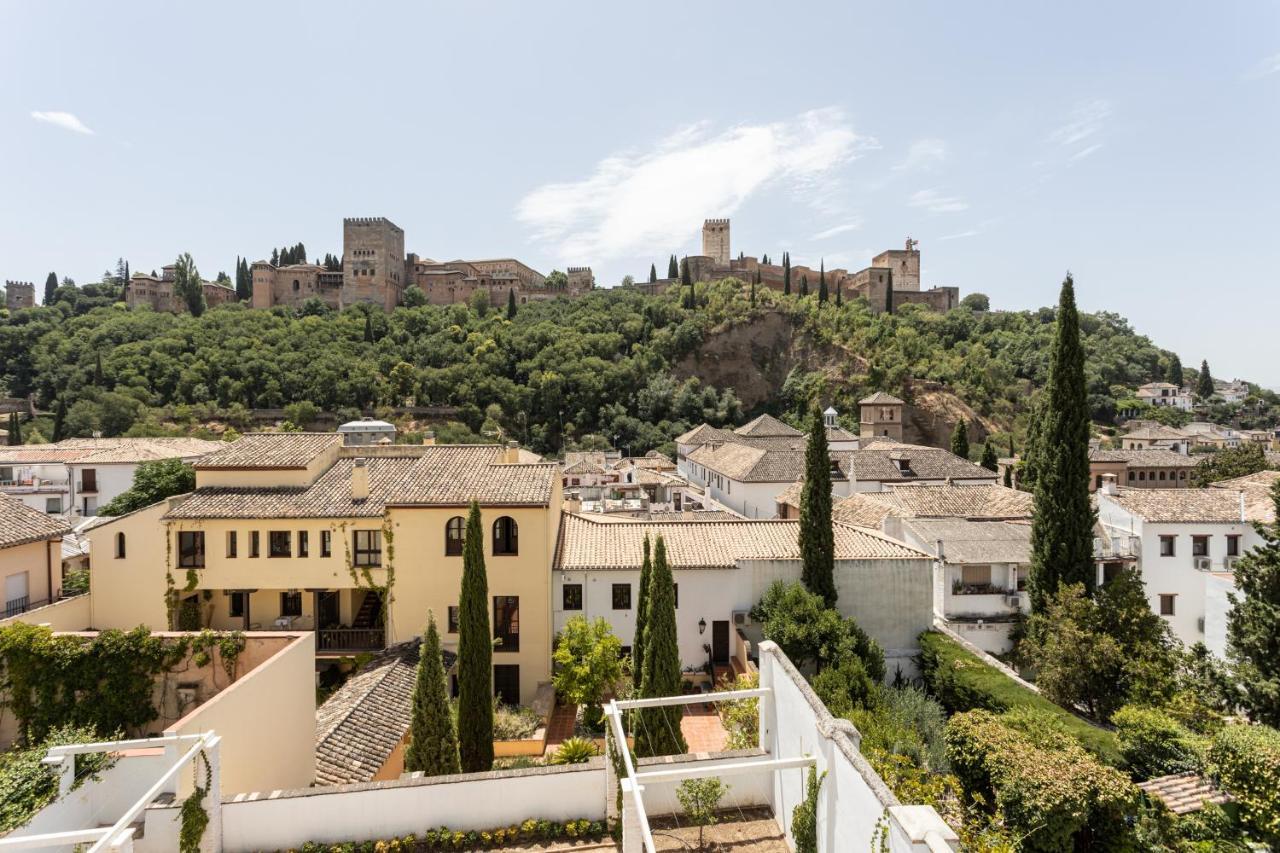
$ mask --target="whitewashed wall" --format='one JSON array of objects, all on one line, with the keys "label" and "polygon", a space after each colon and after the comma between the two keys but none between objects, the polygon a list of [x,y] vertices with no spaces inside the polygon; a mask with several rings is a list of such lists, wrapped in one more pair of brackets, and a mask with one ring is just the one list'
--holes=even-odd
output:
[{"label": "whitewashed wall", "polygon": [[1228,617],[1232,606],[1228,595],[1237,592],[1233,578],[1223,573],[1205,573],[1205,642],[1210,651],[1221,659],[1227,659],[1227,629]]}]

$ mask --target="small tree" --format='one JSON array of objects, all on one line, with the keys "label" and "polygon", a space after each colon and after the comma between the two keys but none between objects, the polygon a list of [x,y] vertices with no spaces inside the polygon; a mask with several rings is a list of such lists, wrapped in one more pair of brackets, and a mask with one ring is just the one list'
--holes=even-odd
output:
[{"label": "small tree", "polygon": [[837,599],[834,575],[834,538],[832,522],[831,479],[831,464],[824,421],[819,407],[815,403],[811,415],[805,455],[805,478],[802,489],[800,510],[799,543],[802,565],[802,580],[807,588],[820,596],[826,606],[833,606]]},{"label": "small tree", "polygon": [[638,690],[641,686],[645,657],[644,652],[646,628],[647,624],[649,587],[652,571],[649,537],[646,533],[643,539],[643,555],[636,612],[636,619],[632,647],[632,674],[634,687]]},{"label": "small tree", "polygon": [[203,289],[203,283],[198,270],[192,257],[189,253],[184,253],[177,258],[175,263],[173,291],[175,295],[182,299],[188,310],[193,316],[198,317],[204,313],[206,305]]},{"label": "small tree", "polygon": [[195,487],[195,472],[192,466],[177,458],[172,458],[141,463],[135,470],[130,488],[116,496],[113,500],[99,508],[99,514],[105,516],[118,516],[149,506],[169,497],[193,491]]},{"label": "small tree", "polygon": [[23,444],[21,428],[18,416],[16,412],[11,412],[9,416],[8,429],[8,444],[12,446],[17,446]]},{"label": "small tree", "polygon": [[1202,364],[1197,378],[1196,395],[1199,399],[1208,401],[1214,394],[1215,390],[1214,383],[1206,360],[1202,360]]},{"label": "small tree", "polygon": [[484,537],[478,503],[472,500],[465,531],[461,592],[459,600],[459,652],[458,671],[459,693],[458,707],[460,760],[464,772],[490,771],[493,761],[493,715],[492,658],[493,636],[490,625],[487,578],[483,552]]},{"label": "small tree", "polygon": [[817,834],[817,812],[819,791],[826,774],[818,774],[815,766],[808,769],[805,798],[794,809],[792,815],[792,835],[796,853],[818,853]]},{"label": "small tree", "polygon": [[818,295],[819,305],[827,302],[829,294],[825,274],[825,260],[820,261],[820,277]]},{"label": "small tree", "polygon": [[559,636],[553,656],[556,668],[553,677],[556,692],[566,700],[584,707],[584,719],[591,728],[600,729],[603,721],[603,710],[600,703],[606,692],[614,689],[622,677],[621,644],[604,618],[598,618],[589,623],[585,617],[577,616],[568,621]]},{"label": "small tree", "polygon": [[705,827],[717,823],[716,815],[720,802],[730,788],[717,777],[687,779],[681,782],[677,788],[677,798],[687,819],[699,828],[698,850],[706,850],[704,835]]},{"label": "small tree", "polygon": [[998,470],[998,460],[994,445],[989,439],[984,445],[980,463],[981,467],[994,472]]},{"label": "small tree", "polygon": [[1280,479],[1271,489],[1271,496],[1277,512],[1276,521],[1269,525],[1255,524],[1264,542],[1237,561],[1234,573],[1236,584],[1242,596],[1230,595],[1231,607],[1228,618],[1228,649],[1242,676],[1243,703],[1252,719],[1273,727],[1280,727]]},{"label": "small tree", "polygon": [[[649,698],[680,695],[682,680],[676,622],[673,578],[667,561],[664,539],[658,535],[654,545],[653,567],[650,580],[645,646],[645,660],[640,693],[642,698]],[[642,708],[637,715],[636,752],[643,757],[684,753],[687,746],[680,729],[682,710],[679,705],[652,708]]]},{"label": "small tree", "polygon": [[506,314],[508,320],[512,320],[516,317],[517,311],[517,305],[514,290],[508,290],[508,300]]},{"label": "small tree", "polygon": [[47,306],[53,304],[59,284],[59,281],[55,271],[47,274],[44,290],[43,304]]},{"label": "small tree", "polygon": [[968,436],[968,421],[962,417],[956,424],[953,430],[950,443],[951,447],[951,452],[957,456],[967,460],[969,457],[970,448]]},{"label": "small tree", "polygon": [[1181,388],[1184,382],[1184,373],[1182,364],[1178,355],[1176,353],[1171,355],[1166,377],[1168,382]]},{"label": "small tree", "polygon": [[783,259],[783,295],[791,295],[791,270],[789,256],[789,252],[784,252]]},{"label": "small tree", "polygon": [[410,730],[410,742],[406,748],[404,762],[406,771],[420,771],[429,776],[454,774],[460,772],[457,735],[449,705],[440,641],[434,616],[429,610],[428,626],[420,647],[420,657],[412,701],[412,718]]},{"label": "small tree", "polygon": [[649,274],[648,282],[651,284],[657,282],[656,265],[651,263],[651,268]]}]

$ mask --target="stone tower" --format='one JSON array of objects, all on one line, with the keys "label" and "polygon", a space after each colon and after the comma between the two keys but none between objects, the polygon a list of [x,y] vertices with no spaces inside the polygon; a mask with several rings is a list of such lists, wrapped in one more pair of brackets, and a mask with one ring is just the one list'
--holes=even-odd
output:
[{"label": "stone tower", "polygon": [[730,219],[706,219],[702,231],[702,255],[712,258],[716,266],[729,268],[731,256],[730,247]]},{"label": "stone tower", "polygon": [[391,311],[400,303],[405,281],[405,251],[403,230],[384,217],[362,218],[344,218],[343,283],[340,303],[344,307],[359,303],[377,304],[387,311]]},{"label": "stone tower", "polygon": [[904,401],[884,392],[877,392],[859,401],[860,411],[860,437],[864,439],[874,437],[888,438],[893,441],[903,442],[903,417]]},{"label": "stone tower", "polygon": [[33,307],[35,303],[35,287],[32,282],[12,281],[6,281],[5,307],[10,311]]},{"label": "stone tower", "polygon": [[920,251],[916,248],[918,241],[907,238],[905,248],[901,250],[889,250],[876,255],[872,261],[872,267],[889,269],[891,274],[892,289],[896,291],[921,291],[920,274]]}]

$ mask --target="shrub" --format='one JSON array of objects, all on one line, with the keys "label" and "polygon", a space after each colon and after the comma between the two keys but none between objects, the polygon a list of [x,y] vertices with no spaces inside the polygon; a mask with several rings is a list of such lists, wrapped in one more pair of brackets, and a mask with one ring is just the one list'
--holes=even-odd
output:
[{"label": "shrub", "polygon": [[1084,747],[1108,765],[1119,766],[1121,762],[1118,741],[1114,733],[1093,725],[1016,682],[965,649],[949,637],[937,632],[926,632],[920,636],[920,660],[921,672],[930,691],[951,714],[982,708],[997,713],[1019,708],[1031,709],[1059,719],[1066,731]]},{"label": "shrub", "polygon": [[493,733],[493,739],[498,740],[517,740],[531,737],[541,723],[541,719],[537,713],[529,708],[521,706],[500,705],[495,698]]},{"label": "shrub", "polygon": [[586,738],[572,737],[562,742],[557,750],[550,758],[550,763],[555,765],[576,764],[587,763],[591,758],[600,754],[594,742]]},{"label": "shrub", "polygon": [[835,666],[827,667],[813,677],[811,681],[812,687],[832,715],[838,717],[848,716],[855,708],[867,706],[873,690],[873,685],[860,659],[850,655]]},{"label": "shrub", "polygon": [[[749,698],[719,703],[718,708],[727,736],[725,748],[731,750],[753,748],[759,746],[759,721],[758,698]],[[736,690],[754,689],[759,687],[759,674],[742,674],[737,677],[731,689]]]},{"label": "shrub", "polygon": [[819,775],[814,767],[808,769],[805,798],[792,811],[792,835],[796,853],[817,853],[817,808],[819,791],[826,774]]},{"label": "shrub", "polygon": [[986,802],[1013,833],[1022,838],[1024,851],[1056,851],[1087,848],[1095,837],[1113,843],[1126,834],[1125,818],[1137,809],[1138,789],[1119,771],[1103,765],[1074,742],[1064,741],[1062,749],[1046,749],[1036,744],[1032,739],[988,711],[976,710],[953,716],[946,729],[947,755],[970,803]]},{"label": "shrub", "polygon": [[1130,705],[1122,708],[1114,714],[1112,719],[1117,728],[1121,754],[1130,773],[1135,779],[1143,780],[1200,768],[1204,744],[1171,716],[1160,710]]},{"label": "shrub", "polygon": [[1266,726],[1233,725],[1226,728],[1215,737],[1207,753],[1206,762],[1209,773],[1232,795],[1239,806],[1241,821],[1270,844],[1280,843],[1280,731]]}]

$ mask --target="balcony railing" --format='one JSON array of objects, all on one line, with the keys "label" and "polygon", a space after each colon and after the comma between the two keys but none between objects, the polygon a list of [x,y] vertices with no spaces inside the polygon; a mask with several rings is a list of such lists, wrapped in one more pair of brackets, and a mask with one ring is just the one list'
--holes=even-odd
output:
[{"label": "balcony railing", "polygon": [[1141,538],[1136,536],[1123,536],[1099,537],[1094,537],[1094,559],[1123,558],[1136,558],[1141,556]]},{"label": "balcony railing", "polygon": [[385,629],[381,627],[374,628],[325,628],[317,631],[317,652],[356,652],[381,650],[386,647]]}]

